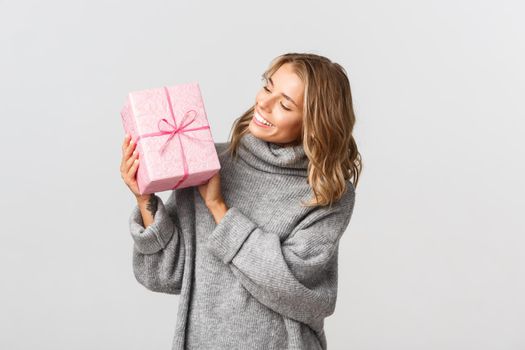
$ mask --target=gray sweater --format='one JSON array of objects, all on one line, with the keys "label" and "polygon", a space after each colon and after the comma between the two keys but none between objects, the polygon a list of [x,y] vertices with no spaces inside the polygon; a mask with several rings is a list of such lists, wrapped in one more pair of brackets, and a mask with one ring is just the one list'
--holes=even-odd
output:
[{"label": "gray sweater", "polygon": [[180,295],[175,332],[172,349],[226,350],[289,349],[327,349],[327,342],[323,327],[325,318],[334,313],[337,296],[338,241],[348,226],[354,208],[355,192],[352,182],[348,182],[348,191],[331,209],[327,207],[308,208],[300,206],[300,200],[308,201],[314,193],[306,182],[308,161],[302,145],[285,147],[259,139],[249,133],[242,136],[238,159],[231,158],[225,151],[228,143],[215,143],[221,166],[220,173],[223,197],[229,209],[218,225],[200,197],[198,188],[192,187],[173,190],[164,205],[160,196],[153,223],[145,229],[139,208],[135,206],[130,217],[130,231],[134,242],[132,258],[134,275],[139,283],[151,291]]}]

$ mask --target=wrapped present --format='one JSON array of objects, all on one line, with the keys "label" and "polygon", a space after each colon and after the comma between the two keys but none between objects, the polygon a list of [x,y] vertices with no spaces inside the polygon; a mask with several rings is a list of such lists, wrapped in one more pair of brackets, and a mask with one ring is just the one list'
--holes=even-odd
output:
[{"label": "wrapped present", "polygon": [[139,155],[139,165],[137,171],[137,181],[140,194],[147,194],[199,185],[207,181],[220,170],[220,164],[206,114],[199,86],[196,82],[166,87],[130,92],[124,106],[121,111],[121,117],[124,129],[137,144],[136,148]]}]

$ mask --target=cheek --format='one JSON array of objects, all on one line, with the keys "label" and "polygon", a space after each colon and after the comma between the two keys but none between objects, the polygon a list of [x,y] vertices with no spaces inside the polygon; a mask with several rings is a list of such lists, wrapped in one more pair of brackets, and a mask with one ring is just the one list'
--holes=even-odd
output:
[{"label": "cheek", "polygon": [[291,132],[296,132],[301,129],[302,121],[301,119],[296,117],[294,118],[284,115],[280,120],[279,126],[284,129],[286,129],[290,131]]},{"label": "cheek", "polygon": [[302,125],[302,121],[300,118],[299,120],[295,122],[293,128],[296,133],[299,133],[301,130]]}]

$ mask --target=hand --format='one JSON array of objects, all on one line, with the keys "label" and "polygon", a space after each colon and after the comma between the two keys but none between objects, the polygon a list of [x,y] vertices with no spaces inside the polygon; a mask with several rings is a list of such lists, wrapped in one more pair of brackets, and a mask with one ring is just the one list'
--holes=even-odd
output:
[{"label": "hand", "polygon": [[122,158],[120,168],[121,176],[124,181],[138,200],[141,199],[147,199],[150,195],[142,195],[139,193],[138,186],[136,179],[136,174],[138,167],[139,163],[138,156],[138,152],[136,149],[136,145],[134,142],[130,142],[132,138],[128,135],[126,135],[123,142],[122,147]]},{"label": "hand", "polygon": [[203,200],[208,207],[212,206],[217,204],[224,203],[224,198],[223,200],[220,181],[220,172],[217,173],[205,183],[198,186],[199,192]]}]

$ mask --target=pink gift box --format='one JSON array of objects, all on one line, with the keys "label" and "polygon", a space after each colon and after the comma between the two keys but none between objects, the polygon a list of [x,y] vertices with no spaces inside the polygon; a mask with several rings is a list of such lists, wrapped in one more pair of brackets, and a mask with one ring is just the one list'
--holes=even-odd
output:
[{"label": "pink gift box", "polygon": [[207,181],[220,170],[220,164],[212,136],[198,83],[189,83],[159,88],[130,92],[124,106],[121,111],[121,117],[124,129],[137,144],[136,148],[139,155],[139,166],[137,172],[137,181],[140,194],[147,194],[199,185]]}]

